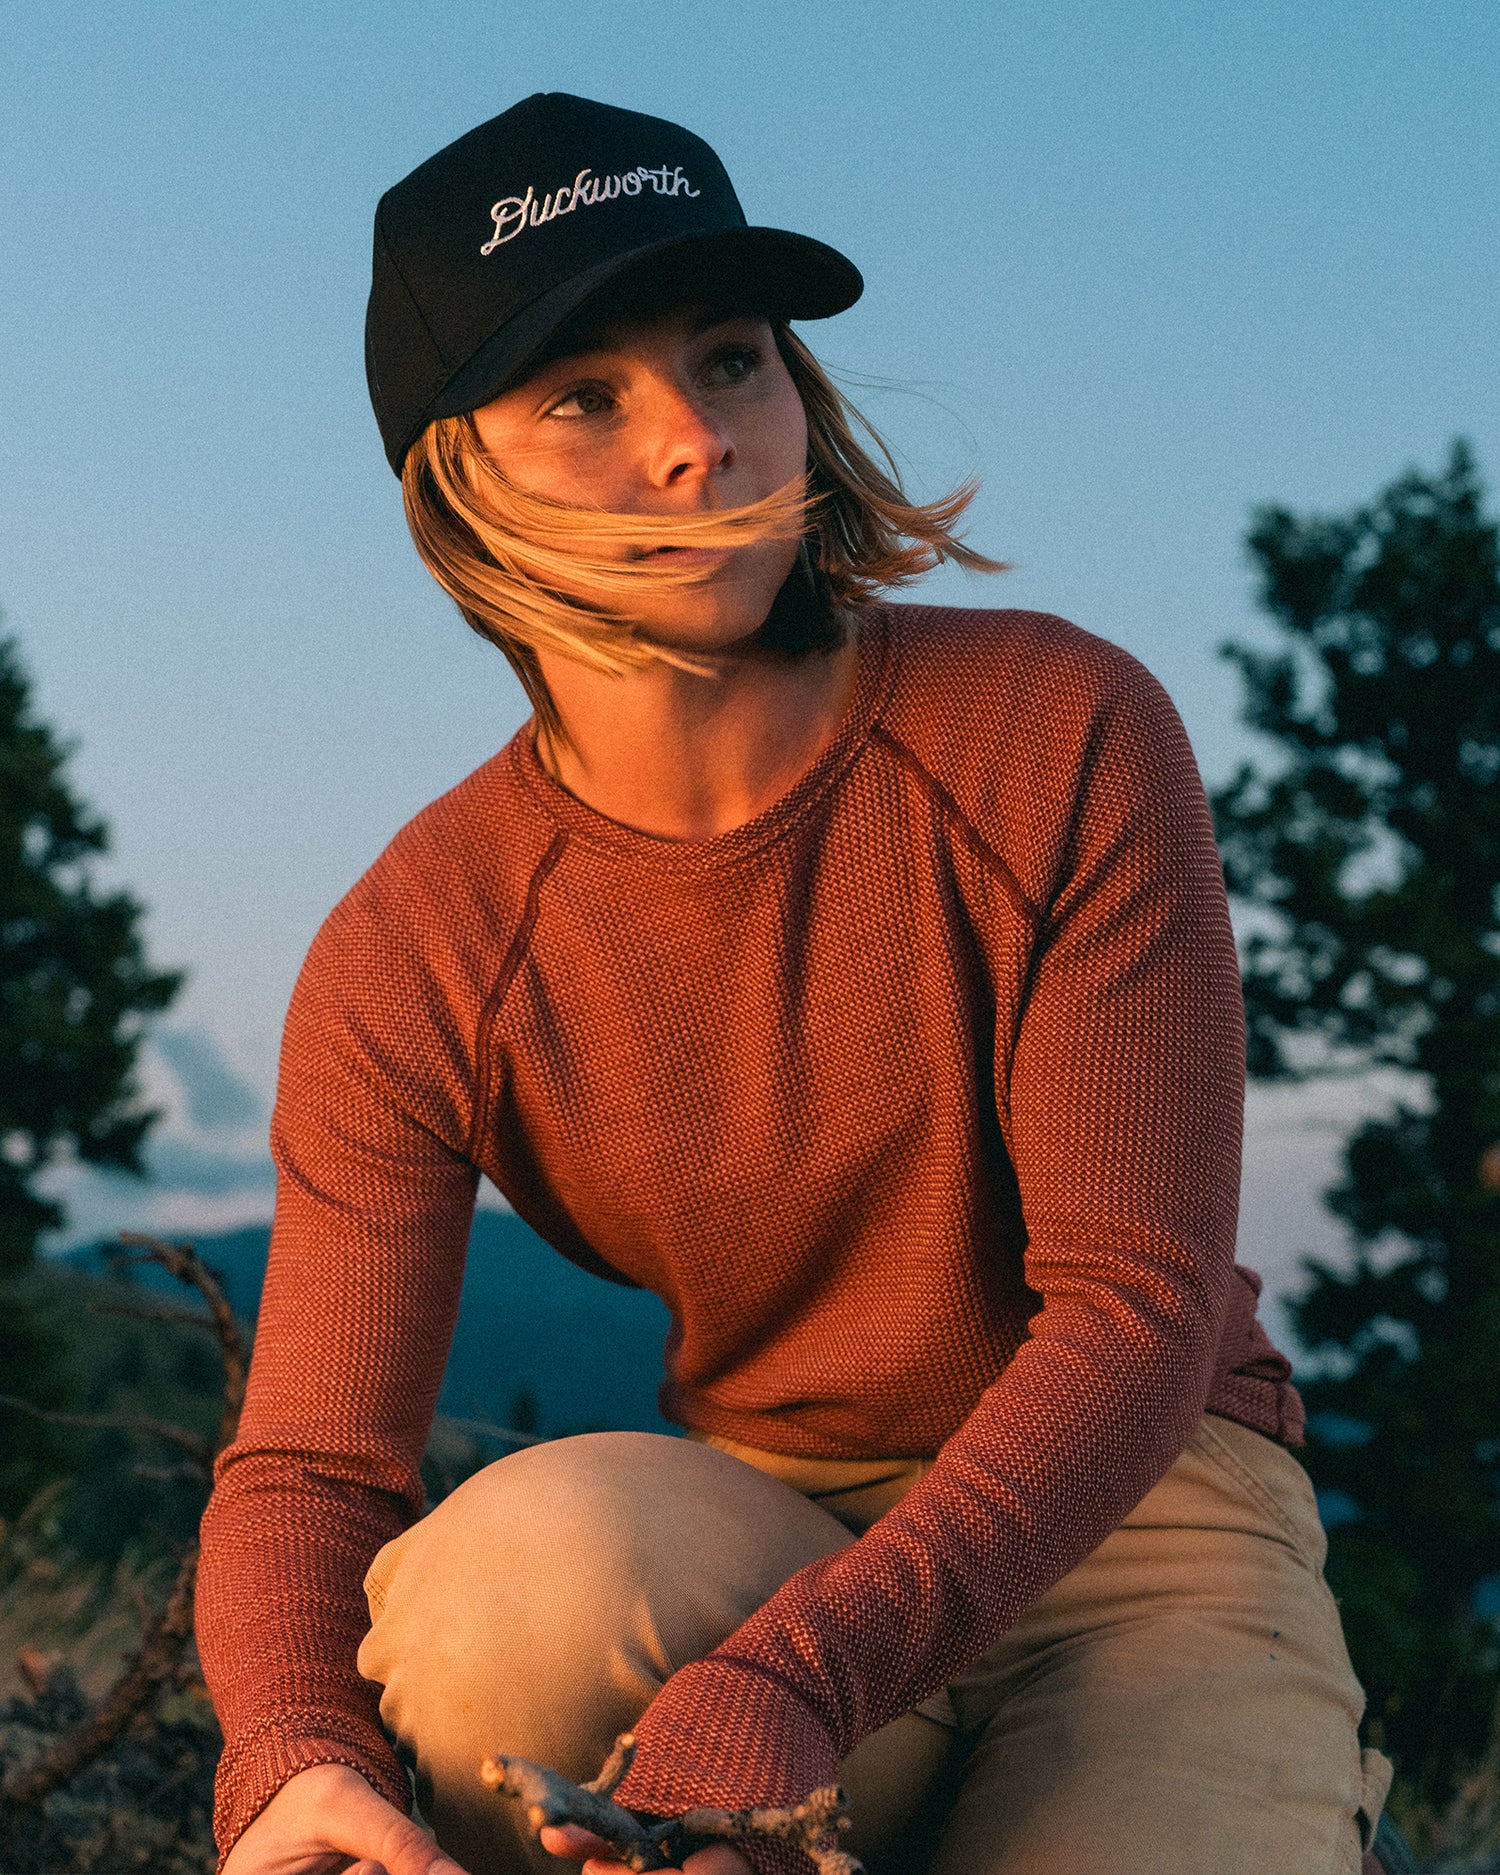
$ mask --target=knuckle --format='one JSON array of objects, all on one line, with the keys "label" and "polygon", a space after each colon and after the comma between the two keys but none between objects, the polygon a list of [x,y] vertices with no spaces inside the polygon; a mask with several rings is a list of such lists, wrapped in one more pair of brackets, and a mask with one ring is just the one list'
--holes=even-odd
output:
[{"label": "knuckle", "polygon": [[398,1814],[393,1816],[384,1834],[378,1852],[378,1859],[392,1871],[392,1875],[422,1875],[444,1859],[434,1840],[410,1818]]}]

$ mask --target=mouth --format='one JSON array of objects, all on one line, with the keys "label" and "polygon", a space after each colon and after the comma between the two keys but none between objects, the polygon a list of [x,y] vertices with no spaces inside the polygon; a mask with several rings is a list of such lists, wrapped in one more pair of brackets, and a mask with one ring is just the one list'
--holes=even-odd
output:
[{"label": "mouth", "polygon": [[727,548],[696,547],[665,545],[637,550],[631,556],[637,562],[664,562],[670,559],[673,565],[681,567],[706,566],[723,561],[734,550]]}]

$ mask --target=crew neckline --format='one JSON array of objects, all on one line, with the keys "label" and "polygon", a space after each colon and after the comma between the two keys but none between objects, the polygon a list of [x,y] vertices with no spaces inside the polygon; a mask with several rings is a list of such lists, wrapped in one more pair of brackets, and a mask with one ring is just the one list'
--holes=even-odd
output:
[{"label": "crew neckline", "polygon": [[535,722],[523,729],[511,743],[511,771],[546,817],[572,838],[631,860],[670,869],[702,870],[741,860],[780,838],[836,782],[862,748],[884,708],[890,687],[894,660],[892,623],[888,607],[876,604],[861,611],[855,689],[834,738],[789,789],[751,819],[723,833],[702,840],[682,840],[637,829],[609,817],[572,794],[548,773],[537,754]]}]

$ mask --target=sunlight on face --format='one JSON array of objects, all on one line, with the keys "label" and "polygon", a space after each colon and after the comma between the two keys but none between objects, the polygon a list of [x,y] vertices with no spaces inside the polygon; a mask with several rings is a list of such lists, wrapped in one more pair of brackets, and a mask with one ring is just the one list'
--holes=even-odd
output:
[{"label": "sunlight on face", "polygon": [[[520,488],[560,501],[622,513],[695,514],[759,501],[799,476],[806,467],[807,429],[802,403],[763,316],[721,314],[699,306],[680,306],[648,317],[610,320],[579,333],[577,345],[538,364],[522,381],[473,414],[481,441],[504,474]],[[653,638],[682,649],[721,649],[756,632],[796,560],[797,542],[779,539],[733,549],[641,548],[703,571],[703,584],[652,594],[643,624]]]}]

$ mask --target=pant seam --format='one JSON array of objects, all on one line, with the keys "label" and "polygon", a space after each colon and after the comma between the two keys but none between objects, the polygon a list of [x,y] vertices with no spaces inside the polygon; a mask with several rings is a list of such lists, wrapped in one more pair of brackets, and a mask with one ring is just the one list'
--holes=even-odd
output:
[{"label": "pant seam", "polygon": [[1200,1437],[1209,1459],[1232,1477],[1278,1525],[1295,1555],[1314,1574],[1320,1574],[1316,1558],[1308,1549],[1300,1531],[1273,1494],[1213,1429],[1206,1416],[1199,1427]]}]

